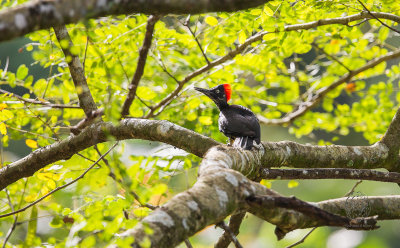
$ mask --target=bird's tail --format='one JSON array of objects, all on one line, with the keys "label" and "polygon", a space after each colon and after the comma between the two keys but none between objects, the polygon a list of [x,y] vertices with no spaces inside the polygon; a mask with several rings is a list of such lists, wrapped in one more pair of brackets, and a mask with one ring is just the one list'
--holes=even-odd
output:
[{"label": "bird's tail", "polygon": [[251,150],[254,144],[254,139],[251,137],[246,136],[244,137],[237,137],[234,142],[233,145],[233,147],[240,147],[247,150]]}]

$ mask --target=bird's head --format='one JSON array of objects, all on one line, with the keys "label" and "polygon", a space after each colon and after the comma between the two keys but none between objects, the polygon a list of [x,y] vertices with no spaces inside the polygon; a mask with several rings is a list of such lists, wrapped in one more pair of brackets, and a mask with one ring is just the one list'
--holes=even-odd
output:
[{"label": "bird's head", "polygon": [[231,92],[232,92],[230,84],[221,84],[210,89],[206,89],[195,87],[193,88],[198,91],[204,94],[214,101],[218,107],[223,107],[228,105],[227,103],[231,98]]}]

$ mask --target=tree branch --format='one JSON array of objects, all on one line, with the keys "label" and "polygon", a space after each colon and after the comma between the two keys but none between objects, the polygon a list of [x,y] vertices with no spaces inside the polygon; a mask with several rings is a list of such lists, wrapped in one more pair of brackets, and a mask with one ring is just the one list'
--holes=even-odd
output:
[{"label": "tree branch", "polygon": [[287,248],[291,248],[296,246],[304,242],[307,237],[314,231],[316,231],[314,230],[318,227],[315,227],[313,228],[300,240],[286,247]]},{"label": "tree branch", "polygon": [[[70,72],[75,86],[75,89],[79,99],[79,103],[80,107],[85,111],[86,116],[91,116],[92,112],[97,110],[97,107],[91,94],[85,77],[83,68],[78,55],[71,54],[70,48],[74,46],[66,28],[63,24],[62,26],[54,27],[55,34],[60,44],[60,46],[64,54],[69,67]],[[67,48],[62,45],[62,44],[63,39],[69,43]]]},{"label": "tree branch", "polygon": [[[242,212],[235,214],[230,217],[229,226],[229,228],[234,235],[237,236],[239,233],[239,229],[243,219],[245,217],[246,213],[247,212],[243,211]],[[225,231],[219,239],[215,245],[214,248],[227,248],[231,242],[230,233]]]},{"label": "tree branch", "polygon": [[14,93],[12,93],[2,89],[0,89],[0,93],[7,94],[10,96],[8,97],[13,97],[27,104],[34,104],[43,105],[47,107],[54,108],[62,109],[65,108],[80,108],[82,107],[70,105],[56,104],[51,103],[47,101],[44,102],[42,101],[31,99],[27,99],[20,96]]},{"label": "tree branch", "polygon": [[397,33],[400,34],[400,31],[392,27],[391,27],[384,23],[377,17],[372,13],[371,12],[362,2],[363,1],[357,0],[362,6],[365,10],[366,11],[374,18],[378,21],[384,26]]},{"label": "tree branch", "polygon": [[309,203],[300,200],[294,197],[287,197],[265,196],[249,196],[246,200],[251,207],[265,208],[269,209],[278,207],[281,208],[290,209],[294,210],[319,221],[320,224],[325,226],[335,226],[344,227],[348,229],[355,230],[372,230],[377,228],[376,223],[377,216],[370,218],[360,218],[350,219],[350,218],[334,214],[324,210]]},{"label": "tree branch", "polygon": [[386,132],[382,138],[380,142],[386,145],[389,149],[389,157],[396,160],[399,156],[400,142],[400,107],[396,112]]},{"label": "tree branch", "polygon": [[121,113],[122,117],[126,117],[129,113],[129,109],[132,103],[135,98],[137,88],[140,80],[143,74],[147,58],[148,52],[151,47],[152,40],[154,31],[154,27],[156,23],[161,17],[152,15],[148,17],[145,35],[144,39],[143,44],[139,51],[139,56],[135,73],[131,82],[128,88],[129,90],[127,97],[123,105]]},{"label": "tree branch", "polygon": [[0,169],[0,190],[12,183],[24,177],[30,176],[43,167],[59,160],[66,160],[78,152],[88,148],[96,144],[112,140],[139,139],[163,142],[175,146],[198,156],[202,157],[210,147],[220,144],[215,140],[174,124],[167,121],[149,120],[137,119],[129,118],[121,121],[118,126],[108,123],[97,123],[85,129],[76,136],[70,136],[62,141],[56,142],[50,145],[36,150],[27,156],[8,165]]},{"label": "tree branch", "polygon": [[[13,222],[4,239],[3,243],[2,248],[5,248],[8,241],[11,236],[17,225],[18,217],[18,215],[15,215],[13,218]],[[13,210],[14,212],[14,205],[12,203],[8,190],[4,191],[6,192],[8,202],[12,212]]]},{"label": "tree branch", "polygon": [[193,14],[209,12],[234,11],[256,7],[269,1],[267,0],[222,0],[218,1],[206,0],[191,1],[187,0],[176,0],[172,1],[162,0],[148,0],[145,2],[138,0],[89,0],[85,1],[75,0],[60,0],[56,1],[50,0],[37,0],[25,3],[12,8],[6,8],[0,12],[0,41],[9,40],[16,37],[22,36],[28,33],[38,30],[71,23],[75,23],[83,19],[97,18],[109,15],[115,15],[139,13],[150,14]]},{"label": "tree branch", "polygon": [[[38,170],[51,163],[64,159],[68,159],[77,152],[113,138],[117,140],[134,139],[152,140],[167,143],[199,156],[202,157],[208,149],[220,143],[212,139],[166,121],[135,119],[122,120],[118,127],[108,123],[97,123],[83,130],[79,135],[66,138],[66,139],[36,150],[27,156],[0,169],[0,189],[24,177],[30,176]],[[371,146],[341,146],[337,145],[327,146],[320,146],[304,145],[288,141],[282,142],[265,142],[259,151],[245,151],[245,155],[252,159],[251,163],[241,165],[234,169],[246,175],[258,175],[264,164],[270,167],[278,167],[285,166],[301,168],[317,168],[321,166],[343,168],[358,168],[363,169],[382,168],[397,170],[398,159],[389,158],[388,149],[385,145],[379,142]],[[220,150],[228,152],[237,149],[223,145]],[[238,156],[231,159],[240,159]]]},{"label": "tree branch", "polygon": [[[279,231],[282,236],[289,231],[300,228],[306,228],[334,223],[324,220],[312,218],[296,211],[280,208],[250,207],[244,202],[249,196],[260,195],[279,197],[277,193],[247,178],[242,174],[247,174],[249,178],[254,178],[257,173],[252,173],[245,168],[251,164],[256,164],[263,160],[264,151],[248,151],[221,146],[217,146],[210,149],[205,156],[199,168],[199,178],[192,188],[175,196],[165,204],[143,219],[141,223],[134,228],[125,232],[120,236],[133,236],[135,240],[134,247],[139,247],[140,242],[148,238],[154,247],[174,247],[183,241],[208,225],[219,222],[237,210],[244,209],[278,226]],[[368,216],[378,215],[380,219],[395,219],[400,217],[400,196],[391,196],[387,197],[369,197],[367,201],[369,208]],[[348,204],[365,204],[366,199],[351,198],[353,199],[341,198],[312,204],[311,205],[337,215],[346,216],[346,208],[349,208]],[[350,223],[352,228],[365,228],[365,222],[374,221],[375,217],[371,218],[356,219]],[[152,229],[152,234],[144,232],[147,227]]]},{"label": "tree branch", "polygon": [[263,179],[278,179],[282,180],[289,179],[340,179],[363,180],[367,180],[385,182],[400,183],[400,173],[392,172],[384,172],[368,169],[361,169],[339,168],[319,168],[307,169],[309,168],[301,169],[270,169],[266,168],[261,170],[260,177]]},{"label": "tree branch", "polygon": [[236,248],[243,248],[243,246],[241,245],[233,231],[231,230],[229,226],[226,225],[224,221],[222,221],[216,225],[224,230],[224,233],[227,233],[230,239],[234,244]]}]

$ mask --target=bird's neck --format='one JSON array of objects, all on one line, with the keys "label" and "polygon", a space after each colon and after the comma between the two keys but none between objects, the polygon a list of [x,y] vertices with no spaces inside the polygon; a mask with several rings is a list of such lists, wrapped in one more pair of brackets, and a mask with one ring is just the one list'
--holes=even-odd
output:
[{"label": "bird's neck", "polygon": [[230,106],[227,102],[215,102],[220,111],[224,110]]}]

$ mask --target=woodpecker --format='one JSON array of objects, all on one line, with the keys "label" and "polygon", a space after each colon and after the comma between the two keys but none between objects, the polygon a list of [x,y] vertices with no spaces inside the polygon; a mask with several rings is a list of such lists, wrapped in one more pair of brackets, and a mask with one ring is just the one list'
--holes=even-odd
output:
[{"label": "woodpecker", "polygon": [[244,106],[236,105],[229,105],[228,102],[231,98],[231,94],[232,92],[230,84],[222,84],[210,89],[206,89],[195,87],[196,90],[209,97],[217,106],[220,111],[218,123],[220,132],[221,132],[230,139],[229,144],[235,147],[240,147],[244,149],[249,150],[253,147],[254,141],[258,144],[260,144],[260,127],[258,119],[252,111]]}]

